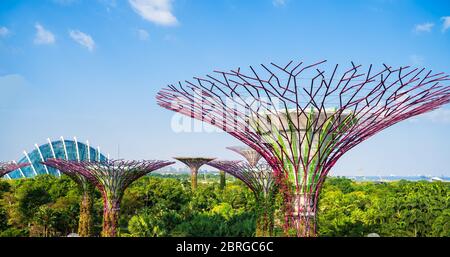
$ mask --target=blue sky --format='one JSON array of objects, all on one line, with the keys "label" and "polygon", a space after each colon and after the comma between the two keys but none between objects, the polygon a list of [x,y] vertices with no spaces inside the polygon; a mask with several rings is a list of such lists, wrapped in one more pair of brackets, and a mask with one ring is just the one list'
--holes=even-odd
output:
[{"label": "blue sky", "polygon": [[[364,0],[333,1],[319,0],[125,0],[43,0],[39,1],[1,0],[0,5],[0,141],[0,160],[19,159],[23,150],[32,150],[35,143],[45,143],[48,136],[52,139],[77,136],[80,141],[88,140],[94,145],[100,145],[104,152],[116,158],[120,144],[120,157],[132,159],[165,159],[179,155],[204,155],[228,159],[239,158],[224,147],[232,145],[240,145],[238,141],[223,133],[176,133],[171,130],[172,113],[157,106],[154,98],[157,91],[167,84],[208,73],[215,69],[227,69],[270,62],[285,63],[292,59],[310,62],[325,59],[332,63],[346,63],[353,61],[363,64],[379,64],[423,66],[438,71],[450,72],[450,1]],[[334,175],[414,175],[419,174],[450,175],[450,106],[445,106],[439,110],[389,128],[353,149],[340,160],[333,171]]]}]

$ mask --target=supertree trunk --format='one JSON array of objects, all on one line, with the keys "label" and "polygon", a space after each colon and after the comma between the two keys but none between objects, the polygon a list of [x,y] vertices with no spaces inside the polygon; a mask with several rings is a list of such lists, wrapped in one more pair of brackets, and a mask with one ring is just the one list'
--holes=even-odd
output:
[{"label": "supertree trunk", "polygon": [[352,64],[342,70],[339,65],[328,66],[325,61],[309,64],[291,61],[285,65],[270,64],[246,69],[240,68],[226,72],[218,71],[203,78],[197,77],[190,81],[167,86],[158,93],[157,100],[160,106],[212,125],[226,132],[258,152],[272,168],[274,175],[279,181],[286,211],[286,231],[295,230],[297,236],[316,236],[315,228],[317,200],[322,185],[331,169],[342,156],[357,145],[383,130],[404,120],[436,109],[450,102],[449,76],[443,73],[434,73],[425,69],[407,66],[396,68],[384,64],[378,69],[372,65],[363,70],[361,65]]},{"label": "supertree trunk", "polygon": [[255,237],[269,237],[273,236],[274,228],[274,196],[261,196],[256,199],[256,209],[257,215],[256,224],[256,228]]},{"label": "supertree trunk", "polygon": [[192,169],[191,167],[191,185],[192,191],[195,191],[197,189],[198,183],[198,169],[197,167],[193,167]]},{"label": "supertree trunk", "polygon": [[103,223],[102,232],[102,236],[105,237],[113,237],[117,236],[117,229],[119,225],[120,204],[120,200],[113,200],[108,199],[104,203]]},{"label": "supertree trunk", "polygon": [[308,194],[293,194],[293,211],[285,214],[289,216],[292,227],[296,228],[295,229],[296,235],[302,237],[314,237],[317,235],[316,230],[316,212],[312,209],[314,209],[314,199]]},{"label": "supertree trunk", "polygon": [[82,200],[81,198],[80,205],[79,221],[78,228],[78,232],[79,236],[84,237],[89,237],[93,236],[93,215],[94,193],[94,188],[88,184],[83,191]]},{"label": "supertree trunk", "polygon": [[219,173],[220,179],[220,186],[219,186],[222,191],[226,186],[226,173],[224,171],[220,171]]}]

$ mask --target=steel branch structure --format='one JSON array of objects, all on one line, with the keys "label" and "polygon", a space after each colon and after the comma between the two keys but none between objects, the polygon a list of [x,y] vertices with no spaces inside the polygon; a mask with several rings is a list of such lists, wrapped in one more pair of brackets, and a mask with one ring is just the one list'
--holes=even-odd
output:
[{"label": "steel branch structure", "polygon": [[175,157],[173,158],[183,163],[189,167],[191,172],[191,185],[192,191],[195,191],[197,187],[197,177],[199,169],[202,166],[213,160],[214,160],[214,158],[194,157]]},{"label": "steel branch structure", "polygon": [[15,170],[20,169],[29,165],[30,164],[25,163],[21,163],[19,164],[12,162],[0,162],[0,178]]},{"label": "steel branch structure", "polygon": [[254,193],[256,202],[256,211],[258,215],[256,223],[256,236],[273,236],[274,218],[274,207],[275,195],[278,190],[276,180],[270,166],[263,162],[255,165],[239,162],[241,161],[212,161],[207,164],[213,167],[226,172],[240,180],[249,187],[250,190]]},{"label": "steel branch structure", "polygon": [[53,168],[58,170],[69,177],[76,182],[82,194],[80,202],[80,209],[78,227],[78,235],[82,237],[89,237],[93,236],[93,215],[94,193],[94,186],[83,175],[77,172],[78,167],[75,163],[78,161],[71,161],[59,159],[47,159],[47,161],[42,162],[42,164]]},{"label": "steel branch structure", "polygon": [[244,157],[251,166],[256,166],[259,161],[262,157],[258,152],[253,149],[249,147],[235,146],[231,147],[228,147],[226,148],[237,153]]},{"label": "steel branch structure", "polygon": [[191,81],[180,82],[176,85],[170,85],[160,91],[156,97],[159,105],[165,108],[211,124],[225,131],[262,155],[271,167],[279,182],[284,193],[287,220],[286,227],[296,230],[297,236],[316,236],[316,221],[317,199],[326,176],[342,155],[360,143],[384,129],[408,118],[436,109],[450,101],[449,76],[442,73],[435,73],[424,68],[404,67],[394,68],[384,64],[379,67],[370,66],[365,68],[352,62],[347,68],[336,65],[328,65],[326,61],[309,64],[291,61],[285,65],[274,64],[251,67],[245,71],[240,68],[226,72],[216,71],[212,74],[202,78],[196,77]]},{"label": "steel branch structure", "polygon": [[85,161],[79,162],[75,161],[55,160],[50,160],[54,163],[58,162],[60,166],[66,166],[65,170],[71,170],[80,174],[97,187],[102,194],[104,206],[103,219],[103,225],[102,236],[109,237],[113,237],[117,236],[117,230],[120,206],[121,201],[125,190],[130,184],[139,178],[153,171],[172,164],[175,162],[161,161],[136,161],[114,160],[109,160],[97,162],[89,162]]}]

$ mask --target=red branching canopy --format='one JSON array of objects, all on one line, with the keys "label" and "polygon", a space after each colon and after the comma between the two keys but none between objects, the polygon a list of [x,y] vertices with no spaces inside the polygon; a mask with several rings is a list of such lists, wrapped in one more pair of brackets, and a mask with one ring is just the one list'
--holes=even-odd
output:
[{"label": "red branching canopy", "polygon": [[[196,77],[191,81],[180,82],[176,85],[170,85],[160,91],[157,96],[157,103],[165,108],[211,124],[227,132],[260,153],[278,174],[287,171],[284,162],[288,161],[296,172],[301,171],[306,172],[311,161],[321,152],[328,152],[320,158],[320,174],[327,174],[330,169],[345,152],[382,130],[410,117],[436,109],[450,101],[450,87],[442,84],[450,79],[444,73],[434,73],[423,68],[404,67],[394,68],[384,64],[377,69],[371,65],[366,69],[353,63],[348,68],[342,68],[338,65],[330,66],[324,61],[308,65],[301,62],[296,63],[292,61],[284,65],[278,65],[273,63],[256,68],[252,67],[246,72],[240,68],[226,72],[217,71],[202,78]],[[336,135],[315,148],[327,148],[320,151],[299,151],[293,148],[302,146],[312,150],[314,141],[309,138],[322,134],[324,126],[329,126],[325,136]],[[275,126],[279,133],[269,133]],[[297,132],[297,137],[291,136],[292,132]],[[351,122],[346,118],[351,115]]]},{"label": "red branching canopy", "polygon": [[270,166],[265,163],[260,163],[255,166],[250,164],[239,161],[210,161],[208,165],[225,172],[235,177],[240,180],[249,187],[250,190],[254,192],[256,197],[260,197],[260,194],[267,195],[274,192],[276,187],[276,181],[273,173],[271,170]]},{"label": "red branching canopy", "polygon": [[1,177],[13,171],[24,167],[29,166],[29,164],[27,163],[19,163],[19,164],[11,162],[0,162],[0,177]]},{"label": "red branching canopy", "polygon": [[256,166],[259,161],[262,157],[258,152],[253,149],[248,147],[238,146],[231,146],[233,147],[228,147],[226,148],[237,153],[244,157],[250,165],[255,166]]}]

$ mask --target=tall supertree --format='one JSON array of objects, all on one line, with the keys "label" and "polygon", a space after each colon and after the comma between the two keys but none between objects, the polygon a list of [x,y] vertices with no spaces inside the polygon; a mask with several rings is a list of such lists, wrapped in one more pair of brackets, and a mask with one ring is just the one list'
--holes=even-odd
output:
[{"label": "tall supertree", "polygon": [[320,190],[329,172],[342,155],[360,143],[382,130],[408,118],[436,109],[450,101],[450,86],[443,84],[449,80],[448,75],[441,73],[434,73],[423,68],[405,67],[394,68],[384,64],[379,67],[370,66],[366,69],[353,63],[344,69],[337,65],[328,65],[326,61],[306,65],[302,62],[291,62],[284,65],[273,64],[251,67],[246,71],[240,68],[227,72],[217,71],[213,74],[202,78],[196,77],[191,81],[180,82],[176,85],[170,85],[160,91],[157,96],[157,101],[160,106],[216,126],[238,139],[261,154],[271,167],[280,184],[284,199],[287,219],[286,230],[294,230],[297,236],[316,236],[316,215]]},{"label": "tall supertree", "polygon": [[21,163],[19,164],[12,162],[0,162],[0,178],[15,170],[20,169],[29,165],[30,164],[25,163]]},{"label": "tall supertree", "polygon": [[213,167],[226,172],[240,180],[249,187],[249,188],[254,194],[256,202],[257,221],[256,222],[256,237],[267,236],[273,236],[274,221],[275,195],[278,190],[275,178],[270,166],[263,162],[255,165],[251,165],[247,163],[243,163],[239,161],[212,161],[207,164]]},{"label": "tall supertree", "polygon": [[130,184],[139,178],[153,171],[172,164],[175,162],[161,161],[137,161],[115,160],[108,160],[97,162],[81,161],[83,162],[60,160],[47,160],[57,164],[61,167],[66,167],[65,170],[73,170],[85,177],[89,181],[102,193],[104,206],[103,217],[103,225],[102,236],[107,237],[113,237],[117,236],[117,230],[119,217],[120,205],[124,192]]},{"label": "tall supertree", "polygon": [[202,166],[213,160],[214,160],[214,158],[194,157],[175,157],[173,158],[183,163],[189,167],[191,172],[191,185],[192,191],[195,191],[197,187],[197,180],[198,172],[201,166]]},{"label": "tall supertree", "polygon": [[82,194],[80,202],[80,209],[78,227],[78,235],[82,237],[89,237],[93,236],[93,215],[94,193],[95,188],[91,182],[85,177],[81,174],[77,172],[78,166],[73,164],[77,161],[66,161],[59,159],[49,159],[41,163],[45,165],[53,168],[58,170],[64,174],[70,177],[78,186]]},{"label": "tall supertree", "polygon": [[255,150],[249,147],[237,146],[233,146],[231,147],[227,147],[227,149],[228,149],[235,152],[239,154],[246,159],[248,163],[252,166],[256,166],[259,161],[262,157],[262,155],[260,154]]}]

